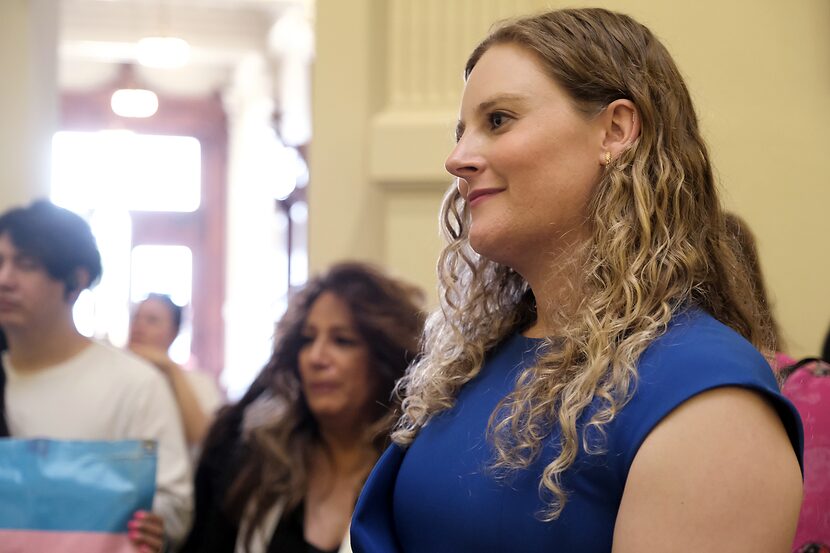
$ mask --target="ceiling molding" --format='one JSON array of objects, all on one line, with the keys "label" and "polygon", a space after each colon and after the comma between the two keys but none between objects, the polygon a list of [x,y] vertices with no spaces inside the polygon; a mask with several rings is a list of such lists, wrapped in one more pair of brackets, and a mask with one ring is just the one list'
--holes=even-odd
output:
[{"label": "ceiling molding", "polygon": [[[60,75],[59,80],[61,88],[76,89],[98,84],[115,70],[108,66],[136,62],[135,45],[140,38],[162,34],[184,38],[191,45],[191,57],[186,68],[169,73],[170,85],[177,89],[185,76],[216,85],[217,75],[228,74],[244,57],[256,53],[266,53],[268,49],[268,34],[273,24],[286,9],[299,7],[313,14],[313,0],[61,0],[59,44]],[[164,80],[164,71],[153,73],[153,81]],[[205,78],[200,80],[199,72],[205,73]]]}]

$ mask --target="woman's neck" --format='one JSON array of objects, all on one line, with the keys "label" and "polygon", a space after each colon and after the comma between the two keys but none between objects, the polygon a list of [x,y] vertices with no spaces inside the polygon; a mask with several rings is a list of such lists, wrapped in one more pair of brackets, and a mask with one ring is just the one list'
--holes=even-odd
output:
[{"label": "woman's neck", "polygon": [[527,337],[540,338],[555,335],[561,330],[565,316],[576,311],[582,299],[582,292],[580,284],[580,274],[583,270],[584,248],[584,238],[582,244],[575,242],[567,248],[545,254],[537,254],[531,259],[527,259],[525,264],[513,267],[525,280],[533,293],[536,305],[536,319],[524,333]]},{"label": "woman's neck", "polygon": [[321,437],[320,452],[329,459],[334,473],[338,475],[346,475],[362,471],[375,460],[376,454],[372,445],[366,438],[362,428],[356,431],[336,431],[332,429],[327,429],[320,427],[320,433]]},{"label": "woman's neck", "polygon": [[523,333],[526,337],[535,338],[542,338],[556,335],[561,331],[567,314],[575,311],[578,305],[580,295],[570,280],[562,279],[557,281],[549,280],[534,286],[532,281],[527,281],[534,295],[536,306],[536,319]]}]

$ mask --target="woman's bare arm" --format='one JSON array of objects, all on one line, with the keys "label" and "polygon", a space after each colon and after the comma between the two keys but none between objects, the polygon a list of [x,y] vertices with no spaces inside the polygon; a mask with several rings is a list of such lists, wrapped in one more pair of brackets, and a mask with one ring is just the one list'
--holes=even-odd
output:
[{"label": "woman's bare arm", "polygon": [[796,456],[786,432],[776,412],[759,393],[730,386],[706,392],[685,402],[667,417],[649,434],[636,455],[628,477],[614,532],[613,553],[645,553],[654,551],[739,553],[782,553],[790,551],[799,513],[802,495],[802,479]]}]

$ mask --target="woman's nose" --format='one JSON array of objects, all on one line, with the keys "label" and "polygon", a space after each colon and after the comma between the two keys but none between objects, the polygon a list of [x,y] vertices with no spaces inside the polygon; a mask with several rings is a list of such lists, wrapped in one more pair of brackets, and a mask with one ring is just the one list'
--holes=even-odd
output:
[{"label": "woman's nose", "polygon": [[480,171],[482,163],[480,156],[473,154],[463,141],[459,141],[446,160],[445,165],[446,170],[451,174],[457,177],[466,179]]},{"label": "woman's nose", "polygon": [[309,347],[309,359],[315,364],[324,363],[327,357],[327,350],[326,345],[324,340],[318,338],[311,343]]},{"label": "woman's nose", "polygon": [[474,152],[469,144],[462,139],[456,145],[444,163],[447,171],[458,179],[457,185],[461,194],[465,199],[469,186],[467,182],[481,172],[484,166],[484,161],[481,155]]}]

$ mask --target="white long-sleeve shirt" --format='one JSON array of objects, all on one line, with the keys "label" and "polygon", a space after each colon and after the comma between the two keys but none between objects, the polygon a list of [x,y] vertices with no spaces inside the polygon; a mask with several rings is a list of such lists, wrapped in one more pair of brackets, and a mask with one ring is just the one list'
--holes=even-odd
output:
[{"label": "white long-sleeve shirt", "polygon": [[168,382],[156,369],[136,356],[98,342],[93,343],[70,359],[54,366],[34,371],[16,371],[5,353],[3,359],[6,376],[6,416],[12,437],[84,440],[120,440],[129,439],[154,440],[158,443],[157,488],[152,510],[164,519],[166,535],[174,542],[182,541],[189,529],[192,515],[192,481],[189,457],[180,416]]}]

